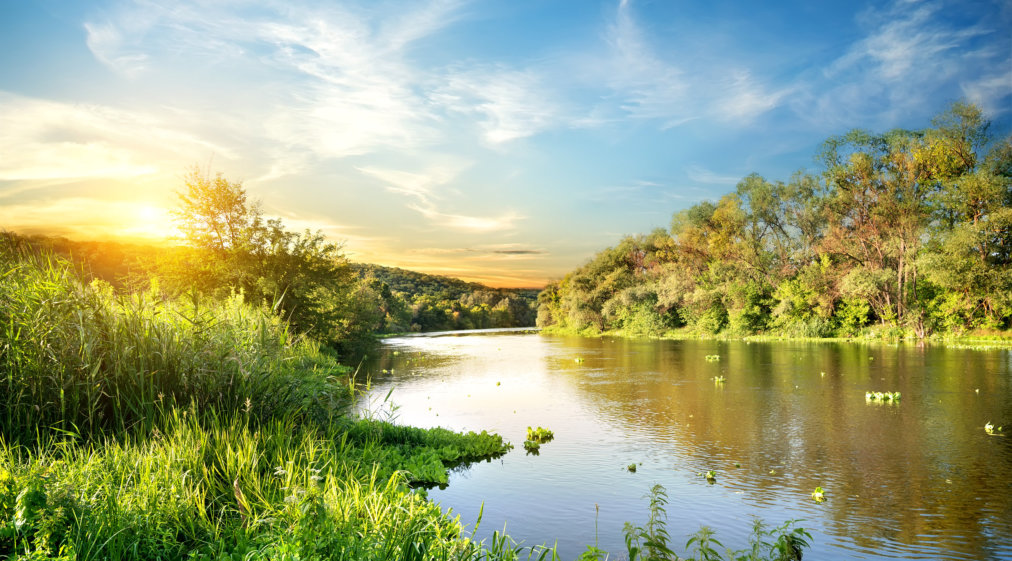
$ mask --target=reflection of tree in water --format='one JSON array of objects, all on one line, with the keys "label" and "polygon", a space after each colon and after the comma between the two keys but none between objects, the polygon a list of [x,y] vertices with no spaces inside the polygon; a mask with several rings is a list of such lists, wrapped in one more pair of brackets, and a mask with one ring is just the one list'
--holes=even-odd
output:
[{"label": "reflection of tree in water", "polygon": [[[1008,365],[1001,362],[1001,351],[981,352],[941,348],[872,346],[829,343],[670,342],[569,338],[558,340],[563,350],[586,358],[581,364],[559,354],[549,364],[625,433],[643,433],[672,445],[690,466],[710,466],[717,462],[743,464],[730,473],[758,504],[772,504],[789,496],[806,497],[817,484],[826,487],[829,500],[814,513],[826,519],[829,532],[867,552],[896,547],[895,541],[905,550],[938,547],[977,557],[993,551],[1012,535],[1012,496],[1007,489],[1012,474],[1012,441],[987,437],[981,428],[985,417],[1011,418]],[[903,402],[889,407],[870,405],[863,398],[866,390],[903,392]],[[713,376],[726,375],[727,384],[714,385]],[[706,355],[720,354],[720,360],[707,362]]]}]

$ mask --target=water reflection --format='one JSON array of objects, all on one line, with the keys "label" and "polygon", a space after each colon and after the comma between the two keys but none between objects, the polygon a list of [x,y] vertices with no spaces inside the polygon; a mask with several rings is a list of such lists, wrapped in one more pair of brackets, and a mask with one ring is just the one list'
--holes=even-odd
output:
[{"label": "water reflection", "polygon": [[[472,521],[485,500],[484,534],[503,528],[531,543],[558,542],[565,558],[573,558],[594,540],[595,504],[600,505],[598,544],[618,554],[623,548],[621,528],[625,520],[640,524],[646,516],[644,495],[655,482],[666,486],[670,494],[669,529],[674,537],[687,536],[704,524],[715,528],[726,545],[743,547],[754,514],[774,523],[801,517],[816,536],[813,559],[854,559],[872,557],[960,559],[1012,558],[1012,440],[985,434],[984,422],[1012,424],[1012,388],[1009,351],[979,351],[948,348],[821,343],[668,342],[499,334],[495,335],[392,339],[383,355],[369,367],[376,396],[392,388],[400,423],[498,431],[518,447],[506,457],[452,475],[448,489],[431,491],[430,497]],[[557,437],[531,457],[520,448],[527,425],[546,425]],[[900,391],[900,403],[868,403],[865,391]],[[809,496],[816,485],[825,488],[828,501],[818,505]],[[717,470],[717,483],[709,486],[699,472]],[[635,474],[625,469],[630,463],[640,464]]]}]

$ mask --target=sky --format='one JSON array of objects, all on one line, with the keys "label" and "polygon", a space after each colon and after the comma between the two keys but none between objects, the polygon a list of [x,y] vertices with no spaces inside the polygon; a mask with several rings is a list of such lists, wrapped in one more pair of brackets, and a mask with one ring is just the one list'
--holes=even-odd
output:
[{"label": "sky", "polygon": [[195,167],[239,181],[269,216],[280,216],[291,230],[322,230],[351,259],[506,286],[542,287],[626,236],[668,226],[673,213],[704,200],[717,200],[750,172],[781,181],[797,171],[821,172],[814,157],[825,138],[855,129],[924,128],[954,101],[964,99],[982,106],[1000,137],[1012,131],[1012,1],[795,2],[616,0],[429,0],[393,1],[97,0],[0,2],[0,229],[91,239],[158,241],[175,235],[168,211],[176,206],[185,175]]}]

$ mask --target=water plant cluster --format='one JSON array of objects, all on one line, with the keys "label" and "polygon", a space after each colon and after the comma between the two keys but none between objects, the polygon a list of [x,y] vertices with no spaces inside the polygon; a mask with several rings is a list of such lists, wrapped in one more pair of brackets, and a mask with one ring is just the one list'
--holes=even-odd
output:
[{"label": "water plant cluster", "polygon": [[985,432],[990,435],[995,435],[1003,433],[1003,426],[995,427],[992,422],[987,422],[984,427]]},{"label": "water plant cluster", "polygon": [[821,486],[817,486],[813,491],[811,495],[814,501],[821,502],[825,501],[825,491]]},{"label": "water plant cluster", "polygon": [[546,428],[539,426],[535,428],[528,426],[526,433],[526,439],[523,444],[523,446],[527,453],[531,455],[538,455],[540,452],[540,445],[549,442],[554,439],[554,433]]},{"label": "water plant cluster", "polygon": [[526,432],[527,440],[542,443],[547,443],[554,439],[554,433],[549,429],[539,426],[535,428],[528,426]]},{"label": "water plant cluster", "polygon": [[720,360],[720,355],[716,354],[714,355],[706,355],[704,359],[708,362],[715,362]]},{"label": "water plant cluster", "polygon": [[865,393],[865,401],[884,403],[898,403],[901,398],[901,392],[875,392],[869,391]]}]

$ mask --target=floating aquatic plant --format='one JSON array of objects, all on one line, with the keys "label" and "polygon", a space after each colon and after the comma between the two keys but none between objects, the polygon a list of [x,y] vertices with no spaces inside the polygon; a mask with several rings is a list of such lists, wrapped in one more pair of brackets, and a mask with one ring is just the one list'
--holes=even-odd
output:
[{"label": "floating aquatic plant", "polygon": [[524,440],[523,446],[526,451],[528,455],[539,455],[540,449],[540,443],[536,441],[528,440]]},{"label": "floating aquatic plant", "polygon": [[627,470],[632,473],[635,473],[637,470],[637,465],[634,463],[627,465]]},{"label": "floating aquatic plant", "polygon": [[720,360],[720,355],[718,354],[714,354],[716,355],[707,355],[705,356],[705,360],[709,362],[718,361]]},{"label": "floating aquatic plant", "polygon": [[714,470],[709,470],[703,474],[705,478],[708,482],[713,483],[716,481],[716,471]]},{"label": "floating aquatic plant", "polygon": [[985,432],[990,435],[994,435],[999,434],[1003,432],[1003,427],[1001,426],[995,427],[991,422],[987,422],[984,427]]},{"label": "floating aquatic plant", "polygon": [[825,494],[823,489],[820,485],[811,493],[812,498],[817,502],[823,502],[825,499]]},{"label": "floating aquatic plant", "polygon": [[585,360],[581,357],[576,357],[578,358],[574,358],[574,362],[577,363],[583,363],[584,361]]},{"label": "floating aquatic plant", "polygon": [[535,429],[529,426],[527,428],[527,440],[539,443],[547,443],[554,439],[554,433],[546,428],[539,426]]},{"label": "floating aquatic plant", "polygon": [[727,379],[723,376],[717,376],[712,378],[715,383],[718,384],[724,383]]},{"label": "floating aquatic plant", "polygon": [[901,397],[901,392],[875,392],[867,391],[865,395],[866,401],[884,403],[895,403],[900,401]]}]

